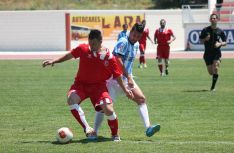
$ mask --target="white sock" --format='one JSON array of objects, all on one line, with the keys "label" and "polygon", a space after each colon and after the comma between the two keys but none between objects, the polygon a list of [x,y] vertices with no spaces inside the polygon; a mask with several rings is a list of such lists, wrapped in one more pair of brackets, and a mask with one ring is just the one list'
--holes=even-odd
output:
[{"label": "white sock", "polygon": [[90,127],[85,117],[85,115],[82,109],[79,104],[72,104],[74,105],[70,105],[70,110],[74,110],[74,109],[79,113],[80,119],[84,125],[85,125],[86,129]]},{"label": "white sock", "polygon": [[104,113],[100,112],[97,112],[96,110],[95,119],[94,126],[94,130],[98,136],[98,131],[103,121],[104,117]]},{"label": "white sock", "polygon": [[144,104],[138,105],[140,115],[144,123],[145,128],[147,129],[149,126],[150,128],[150,124],[148,110],[146,103],[142,103]]},{"label": "white sock", "polygon": [[162,67],[162,74],[165,74],[166,67],[165,63],[165,59],[162,59],[162,64],[163,62]]}]

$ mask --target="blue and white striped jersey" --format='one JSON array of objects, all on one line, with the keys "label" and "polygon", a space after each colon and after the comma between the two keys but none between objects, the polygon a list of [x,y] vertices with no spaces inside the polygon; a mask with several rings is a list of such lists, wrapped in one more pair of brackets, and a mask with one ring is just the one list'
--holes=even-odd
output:
[{"label": "blue and white striped jersey", "polygon": [[117,41],[119,41],[119,39],[123,37],[127,37],[127,36],[129,33],[127,30],[125,31],[126,30],[122,31],[119,33]]},{"label": "blue and white striped jersey", "polygon": [[127,70],[128,74],[132,75],[132,71],[133,63],[139,49],[139,44],[137,41],[135,44],[131,44],[128,38],[128,36],[126,37],[122,37],[117,43],[114,48],[113,53],[115,55],[120,55],[122,59],[122,61],[124,65],[126,70]]}]

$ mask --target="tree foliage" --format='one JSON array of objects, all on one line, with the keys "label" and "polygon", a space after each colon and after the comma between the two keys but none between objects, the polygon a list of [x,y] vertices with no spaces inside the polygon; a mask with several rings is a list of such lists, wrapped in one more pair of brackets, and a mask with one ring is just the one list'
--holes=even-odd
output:
[{"label": "tree foliage", "polygon": [[161,9],[176,8],[181,8],[182,5],[189,4],[207,4],[208,2],[208,0],[151,0],[154,1],[155,5],[155,8],[157,9]]}]

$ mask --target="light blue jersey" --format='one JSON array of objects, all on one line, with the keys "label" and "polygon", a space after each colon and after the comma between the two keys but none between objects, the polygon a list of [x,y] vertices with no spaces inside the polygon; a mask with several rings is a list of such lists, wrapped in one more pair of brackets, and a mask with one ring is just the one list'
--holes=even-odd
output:
[{"label": "light blue jersey", "polygon": [[117,43],[114,48],[113,53],[115,55],[120,55],[122,59],[122,61],[128,74],[132,75],[132,71],[133,63],[139,49],[139,44],[137,41],[135,44],[131,44],[129,40],[128,41],[128,36],[126,37],[122,37]]},{"label": "light blue jersey", "polygon": [[127,30],[123,30],[123,31],[119,33],[117,41],[119,41],[119,39],[123,37],[127,37],[128,33],[128,31]]}]

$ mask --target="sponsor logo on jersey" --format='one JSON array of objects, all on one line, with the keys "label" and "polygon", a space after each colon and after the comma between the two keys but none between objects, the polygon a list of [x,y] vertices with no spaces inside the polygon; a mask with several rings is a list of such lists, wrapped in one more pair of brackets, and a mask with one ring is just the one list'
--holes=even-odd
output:
[{"label": "sponsor logo on jersey", "polygon": [[109,66],[109,61],[107,60],[104,61],[104,65],[105,67]]}]

